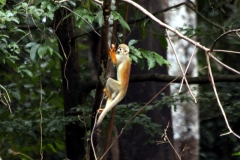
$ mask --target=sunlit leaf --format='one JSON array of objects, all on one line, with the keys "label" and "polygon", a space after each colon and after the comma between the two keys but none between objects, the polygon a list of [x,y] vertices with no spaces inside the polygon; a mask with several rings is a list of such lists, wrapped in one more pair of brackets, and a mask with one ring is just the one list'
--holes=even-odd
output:
[{"label": "sunlit leaf", "polygon": [[131,46],[137,43],[139,41],[137,40],[133,39],[128,42],[128,46]]},{"label": "sunlit leaf", "polygon": [[25,72],[29,77],[33,77],[33,75],[31,71],[26,69],[22,69],[22,72]]}]

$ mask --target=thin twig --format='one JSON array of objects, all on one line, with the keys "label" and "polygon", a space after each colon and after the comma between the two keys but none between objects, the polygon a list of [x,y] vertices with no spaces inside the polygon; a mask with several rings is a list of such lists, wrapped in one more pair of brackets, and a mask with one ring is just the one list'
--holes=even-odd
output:
[{"label": "thin twig", "polygon": [[[187,86],[189,91],[191,95],[194,100],[195,103],[197,103],[197,102],[196,98],[192,92],[187,80],[185,75],[180,61],[177,55],[177,53],[174,46],[173,45],[173,44],[167,31],[166,29],[166,31],[167,37],[172,48],[176,59],[177,61],[183,76],[184,82],[185,80],[186,86]],[[180,93],[180,90],[179,91]]]},{"label": "thin twig", "polygon": [[208,55],[218,63],[229,70],[234,72],[235,73],[240,74],[240,72],[236,70],[225,64],[219,60],[214,56],[210,53],[208,51],[207,53]]},{"label": "thin twig", "polygon": [[4,96],[3,96],[6,102],[6,104],[9,108],[10,113],[12,113],[11,106],[10,107],[11,100],[7,91],[2,85],[0,85],[0,89],[1,87],[5,92],[7,96],[7,98]]},{"label": "thin twig", "polygon": [[161,93],[175,81],[178,77],[177,77],[174,79],[162,88],[155,96],[151,99],[141,108],[128,120],[124,126],[119,134],[116,138],[111,144],[109,147],[99,160],[103,160],[102,159],[108,151],[108,150],[112,149],[111,148],[114,144],[119,138],[123,132],[124,130],[130,123],[142,110],[146,108],[146,106],[147,106]]},{"label": "thin twig", "polygon": [[[168,123],[165,129],[164,128],[164,132],[162,136],[163,138],[164,136],[164,141],[167,141],[170,145],[176,154],[179,159],[180,160],[181,160],[181,156],[179,155],[177,151],[174,147],[172,143],[169,139],[167,135],[167,130],[169,127],[169,123],[170,125],[169,121]],[[156,141],[158,146],[158,144],[162,144],[162,141]]]},{"label": "thin twig", "polygon": [[185,40],[192,44],[193,44],[197,47],[205,51],[205,52],[210,50],[209,49],[197,42],[180,33],[179,31],[170,26],[166,24],[161,21],[148,11],[144,8],[135,2],[131,0],[120,0],[127,3],[128,3],[132,5],[136,8],[143,12],[146,15],[154,21],[160,25],[166,28]]},{"label": "thin twig", "polygon": [[220,108],[224,117],[226,123],[229,130],[229,132],[223,135],[229,134],[231,133],[237,137],[240,138],[240,136],[233,132],[230,126],[229,125],[227,118],[220,101],[219,99],[215,85],[215,84],[212,73],[209,58],[210,56],[217,62],[227,68],[234,72],[239,74],[239,72],[228,66],[224,64],[218,60],[213,56],[210,53],[213,49],[218,40],[225,35],[230,33],[235,32],[237,33],[240,29],[231,30],[224,33],[217,38],[214,42],[211,48],[212,49],[207,48],[199,43],[185,36],[175,29],[168,25],[164,23],[157,18],[141,6],[135,2],[131,0],[120,0],[127,3],[128,3],[132,5],[136,8],[140,10],[142,12],[147,16],[160,25],[171,31],[177,35],[181,38],[192,44],[201,49],[205,51],[207,59],[208,66],[211,80],[212,80],[213,88],[214,92],[218,102]]},{"label": "thin twig", "polygon": [[224,36],[230,33],[235,32],[236,32],[236,33],[240,31],[240,29],[232,29],[234,30],[230,30],[222,34],[216,39],[215,40],[210,49],[210,52],[212,52],[218,40],[219,40]]},{"label": "thin twig", "polygon": [[236,51],[226,50],[214,49],[213,52],[223,52],[227,53],[240,54],[240,52]]},{"label": "thin twig", "polygon": [[40,75],[40,83],[39,81],[40,89],[40,99],[39,106],[40,120],[39,126],[40,130],[40,151],[39,151],[41,156],[41,160],[43,160],[43,149],[42,145],[43,141],[43,130],[42,125],[43,121],[42,110],[42,80]]},{"label": "thin twig", "polygon": [[[211,80],[214,93],[217,100],[217,102],[219,106],[223,116],[228,129],[229,129],[229,132],[227,134],[228,134],[232,133],[234,135],[238,138],[240,138],[239,134],[238,136],[235,132],[234,133],[230,126],[225,112],[222,105],[220,100],[218,94],[215,84],[211,68],[211,66],[209,58],[209,54],[207,52],[206,54],[206,59],[208,67],[209,75]],[[226,134],[222,134],[222,135],[226,135]]]},{"label": "thin twig", "polygon": [[61,7],[66,9],[78,16],[84,20],[93,30],[100,38],[101,36],[94,28],[91,24],[80,15],[75,12],[72,10],[64,6],[61,6]]},{"label": "thin twig", "polygon": [[14,155],[21,155],[31,160],[34,160],[32,158],[25,154],[20,152],[16,152],[10,149],[8,149],[8,152]]},{"label": "thin twig", "polygon": [[[97,160],[97,157],[93,142],[93,133],[94,135],[96,125],[97,119],[99,112],[97,112],[95,116],[95,119],[93,127],[90,138],[91,144],[93,151],[95,159]],[[100,103],[99,110],[101,108],[104,97],[104,94]]]},{"label": "thin twig", "polygon": [[[192,61],[193,56],[196,52],[196,47],[194,47],[194,50],[191,56],[186,68],[184,73],[184,77],[186,77],[186,74],[189,67]],[[184,79],[182,79],[180,87],[179,91],[180,89],[181,91],[181,87],[182,89]]]}]

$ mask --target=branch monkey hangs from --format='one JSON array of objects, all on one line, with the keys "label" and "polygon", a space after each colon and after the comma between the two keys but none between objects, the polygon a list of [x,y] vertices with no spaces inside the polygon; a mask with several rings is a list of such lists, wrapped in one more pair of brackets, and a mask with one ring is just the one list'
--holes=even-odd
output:
[{"label": "branch monkey hangs from", "polygon": [[106,107],[104,108],[97,121],[96,126],[98,128],[103,119],[110,110],[115,106],[123,99],[126,94],[128,86],[130,73],[130,67],[129,48],[126,44],[119,44],[116,55],[116,48],[114,44],[112,44],[112,45],[108,52],[110,57],[113,64],[116,65],[117,73],[117,80],[111,79],[113,78],[108,78],[107,83],[106,81],[106,86],[103,91],[104,91],[108,99],[107,100]]}]

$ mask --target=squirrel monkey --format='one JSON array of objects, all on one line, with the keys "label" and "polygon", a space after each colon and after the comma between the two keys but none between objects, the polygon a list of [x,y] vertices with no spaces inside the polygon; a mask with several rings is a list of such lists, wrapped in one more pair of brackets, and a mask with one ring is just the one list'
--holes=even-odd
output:
[{"label": "squirrel monkey", "polygon": [[98,128],[100,124],[107,113],[109,111],[115,106],[123,99],[126,94],[128,86],[130,73],[130,67],[129,48],[126,44],[119,44],[116,55],[116,48],[114,44],[112,44],[112,45],[108,52],[110,57],[113,64],[116,65],[117,73],[117,80],[111,79],[113,78],[108,78],[107,83],[106,81],[106,86],[103,91],[106,95],[107,99],[106,107],[104,108],[97,121],[96,126]]}]

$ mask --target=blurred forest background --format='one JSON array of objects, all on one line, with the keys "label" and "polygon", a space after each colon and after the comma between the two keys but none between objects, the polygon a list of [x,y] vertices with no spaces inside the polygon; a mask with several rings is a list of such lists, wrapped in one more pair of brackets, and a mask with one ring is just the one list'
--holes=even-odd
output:
[{"label": "blurred forest background", "polygon": [[[181,72],[170,77],[167,72],[178,62],[169,62],[169,40],[166,34],[166,30],[132,5],[120,0],[113,1],[109,0],[63,0],[59,1],[41,0],[24,1],[14,0],[0,0],[0,159],[6,160],[35,159],[53,160],[65,159],[78,160],[89,159],[94,160],[95,158],[90,141],[91,130],[94,124],[95,116],[103,96],[102,90],[107,77],[114,77],[114,70],[108,61],[107,49],[110,44],[126,43],[130,46],[132,64],[129,88],[126,96],[113,112],[104,119],[100,134],[94,143],[95,150],[99,158],[115,160],[127,160],[142,159],[156,160],[160,159],[169,160],[181,159],[185,160],[213,160],[240,159],[240,139],[232,134],[219,136],[229,131],[225,122],[212,87],[206,61],[206,56],[203,50],[197,49],[195,55],[195,67],[189,69],[193,72],[189,76],[198,75],[193,83],[198,103],[196,105],[185,87],[180,93],[173,91],[168,87],[157,96],[152,103],[147,103],[176,76],[182,76]],[[175,29],[185,36],[194,40],[207,48],[211,48],[217,38],[230,30],[234,30],[218,39],[214,46],[212,54],[222,62],[238,71],[240,67],[238,59],[240,41],[239,30],[240,0],[199,0],[195,1],[185,0],[173,1],[169,0],[133,0],[160,20],[168,24],[167,15],[183,7],[187,15],[195,15],[192,20]],[[221,102],[233,131],[240,136],[240,95],[239,76],[211,59],[211,65],[214,76],[221,75],[222,79],[216,78],[216,85]],[[185,119],[181,117],[174,117],[182,121],[188,122],[184,127],[183,136],[177,137],[172,118],[182,104],[188,104],[195,115],[195,120],[186,118],[191,116],[185,109]],[[108,140],[116,142],[105,157],[101,156],[109,146]],[[115,117],[115,126],[107,125],[111,117]],[[171,35],[174,43],[181,40],[177,35]],[[185,53],[186,49],[175,47],[177,53],[181,50]],[[186,64],[190,61],[188,56],[184,57],[179,57],[184,59]],[[113,130],[111,140],[108,135],[109,131]],[[195,124],[196,128],[189,127],[188,124]],[[182,79],[178,80],[173,84],[180,84]],[[237,52],[230,54],[229,50]],[[178,19],[173,20],[178,23]]]}]

